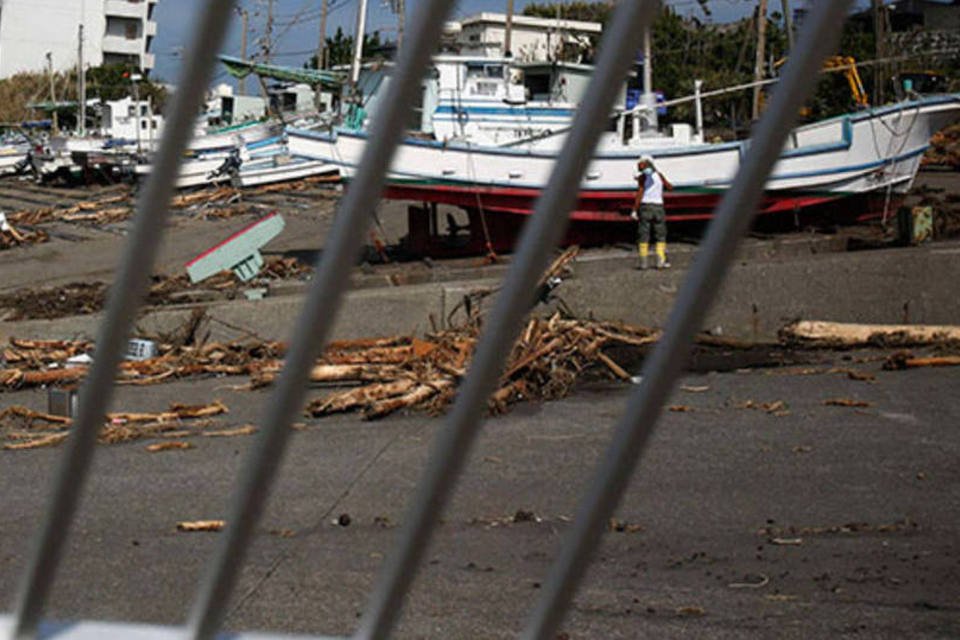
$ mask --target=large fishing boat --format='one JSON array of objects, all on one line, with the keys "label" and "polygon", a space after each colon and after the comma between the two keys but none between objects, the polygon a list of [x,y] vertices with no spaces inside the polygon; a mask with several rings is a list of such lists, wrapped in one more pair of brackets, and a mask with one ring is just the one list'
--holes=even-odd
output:
[{"label": "large fishing boat", "polygon": [[[880,216],[893,210],[911,188],[931,135],[960,116],[960,93],[926,97],[840,116],[800,126],[793,131],[770,178],[758,212],[761,216],[821,214],[848,221]],[[533,146],[492,147],[408,139],[398,149],[388,177],[387,198],[457,206],[467,211],[476,229],[482,222],[493,248],[508,249],[546,183],[558,152]],[[685,144],[669,138],[655,140],[645,148],[642,139],[614,150],[609,143],[600,146],[583,179],[578,203],[571,219],[570,242],[594,243],[610,241],[611,225],[623,228],[623,237],[628,238],[629,213],[636,190],[636,160],[640,153],[649,153],[676,188],[666,198],[668,221],[707,220],[750,150],[750,140],[710,144],[694,142]],[[352,178],[367,140],[364,133],[343,130],[321,133],[292,129],[288,133],[292,153],[337,165],[346,181]]]}]

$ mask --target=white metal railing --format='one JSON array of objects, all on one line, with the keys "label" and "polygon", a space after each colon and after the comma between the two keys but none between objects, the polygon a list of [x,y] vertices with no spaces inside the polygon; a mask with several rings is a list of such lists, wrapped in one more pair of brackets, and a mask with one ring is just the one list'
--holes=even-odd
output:
[{"label": "white metal railing", "polygon": [[[59,627],[42,623],[42,615],[93,457],[97,432],[111,402],[114,376],[155,259],[180,162],[233,7],[232,0],[205,1],[154,168],[137,204],[135,222],[99,332],[94,361],[80,395],[79,412],[57,470],[51,499],[25,575],[14,616],[0,616],[0,638],[146,639],[217,637],[246,550],[282,458],[292,422],[303,404],[308,371],[328,338],[364,236],[422,76],[452,3],[448,0],[421,1],[382,110],[376,120],[357,175],[344,197],[296,326],[282,374],[265,408],[260,430],[242,469],[225,530],[184,627],[163,627],[83,621]],[[716,211],[705,240],[683,286],[662,338],[644,367],[642,384],[635,390],[583,498],[577,516],[521,637],[546,640],[555,636],[610,514],[618,503],[681,369],[684,357],[715,296],[805,96],[810,93],[824,56],[835,47],[850,1],[819,0],[808,20],[733,184]],[[437,437],[394,550],[388,558],[355,637],[375,639],[390,637],[414,576],[482,422],[487,403],[552,250],[562,236],[579,185],[644,26],[652,21],[659,4],[656,0],[622,0],[603,39],[595,73],[549,181],[520,240],[517,253],[453,407]],[[250,640],[285,636],[248,633],[228,637]]]}]

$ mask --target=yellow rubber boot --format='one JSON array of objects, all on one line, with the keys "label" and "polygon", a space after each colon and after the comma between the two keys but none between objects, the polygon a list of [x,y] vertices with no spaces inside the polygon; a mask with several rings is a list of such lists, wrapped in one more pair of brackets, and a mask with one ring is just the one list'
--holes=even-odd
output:
[{"label": "yellow rubber boot", "polygon": [[657,264],[657,269],[665,269],[671,266],[667,260],[666,251],[667,246],[665,242],[659,242],[656,244]]},{"label": "yellow rubber boot", "polygon": [[638,269],[644,270],[648,268],[649,247],[649,243],[638,243],[639,260],[639,264]]}]

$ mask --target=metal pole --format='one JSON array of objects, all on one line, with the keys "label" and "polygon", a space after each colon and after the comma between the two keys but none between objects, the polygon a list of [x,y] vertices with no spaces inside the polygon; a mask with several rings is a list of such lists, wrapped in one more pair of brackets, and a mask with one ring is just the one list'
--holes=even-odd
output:
[{"label": "metal pole", "polygon": [[599,136],[605,128],[617,94],[633,60],[638,44],[637,34],[654,19],[659,2],[655,0],[632,0],[620,3],[605,33],[595,71],[585,95],[590,96],[577,112],[573,129],[566,140],[543,193],[536,203],[534,215],[525,226],[518,244],[518,251],[481,336],[469,372],[459,388],[456,401],[434,443],[412,504],[405,517],[396,550],[388,558],[356,637],[365,640],[380,640],[389,637],[399,615],[401,605],[467,457],[487,411],[487,401],[494,390],[535,295],[536,285],[549,263],[552,252],[562,237]]},{"label": "metal pole", "polygon": [[565,538],[558,558],[545,582],[533,615],[522,636],[526,640],[545,640],[554,638],[610,516],[618,504],[637,463],[656,426],[656,422],[688,358],[690,346],[722,284],[725,274],[735,258],[737,245],[749,227],[766,183],[806,97],[815,85],[825,54],[836,47],[843,22],[852,0],[825,0],[817,3],[800,36],[798,47],[785,69],[782,82],[762,120],[757,124],[749,149],[733,183],[720,204],[671,313],[663,336],[644,364],[641,384],[633,393],[578,508],[572,529]]},{"label": "metal pole", "polygon": [[512,35],[514,11],[514,0],[507,0],[507,3],[503,52],[504,57],[512,56]]},{"label": "metal pole", "polygon": [[142,116],[140,102],[139,81],[140,77],[137,73],[132,76],[134,102],[135,106],[136,120],[135,129],[136,127],[136,135],[137,151],[138,155],[142,154],[141,128]]},{"label": "metal pole", "polygon": [[178,87],[156,161],[137,201],[135,223],[111,288],[105,316],[99,328],[94,359],[80,393],[77,415],[65,444],[40,534],[36,538],[18,600],[12,638],[25,640],[34,638],[81,498],[81,493],[91,465],[97,438],[111,401],[117,368],[126,350],[128,338],[163,236],[175,180],[214,66],[215,56],[222,45],[234,0],[209,0],[198,22]]},{"label": "metal pole", "polygon": [[367,8],[367,0],[360,0],[358,7],[355,33],[354,52],[352,62],[350,80],[355,90],[358,82],[362,60]]},{"label": "metal pole", "polygon": [[697,136],[702,143],[704,139],[703,106],[701,93],[702,91],[703,81],[699,79],[695,80],[694,93],[696,120],[696,126]]},{"label": "metal pole", "polygon": [[[759,0],[757,19],[757,43],[754,74],[754,81],[758,82],[762,80],[764,76],[765,53],[767,18],[767,0]],[[752,118],[755,122],[760,116],[762,89],[758,86],[754,88],[753,97]]]},{"label": "metal pole", "polygon": [[327,69],[327,47],[326,43],[327,23],[328,12],[329,8],[328,4],[328,0],[321,0],[321,8],[319,32],[319,44],[317,54],[317,69]]}]

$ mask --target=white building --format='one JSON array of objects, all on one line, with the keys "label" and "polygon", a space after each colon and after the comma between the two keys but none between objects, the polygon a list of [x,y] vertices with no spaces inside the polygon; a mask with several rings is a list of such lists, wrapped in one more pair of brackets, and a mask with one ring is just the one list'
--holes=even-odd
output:
[{"label": "white building", "polygon": [[[577,62],[590,47],[591,39],[598,40],[602,32],[602,24],[576,20],[554,19],[515,15],[512,22],[511,41],[511,54],[516,61],[530,62],[563,59]],[[458,29],[454,29],[457,44],[462,55],[475,55],[498,56],[505,54],[504,47],[506,28],[506,14],[483,12],[457,21]]]},{"label": "white building", "polygon": [[86,67],[120,63],[131,64],[146,72],[154,68],[154,56],[150,51],[157,29],[154,12],[158,0],[0,0],[0,78],[6,78],[20,72],[37,72],[46,70],[48,53],[55,71],[65,71],[76,67],[79,53],[79,29],[82,22],[84,30],[84,62]]}]

